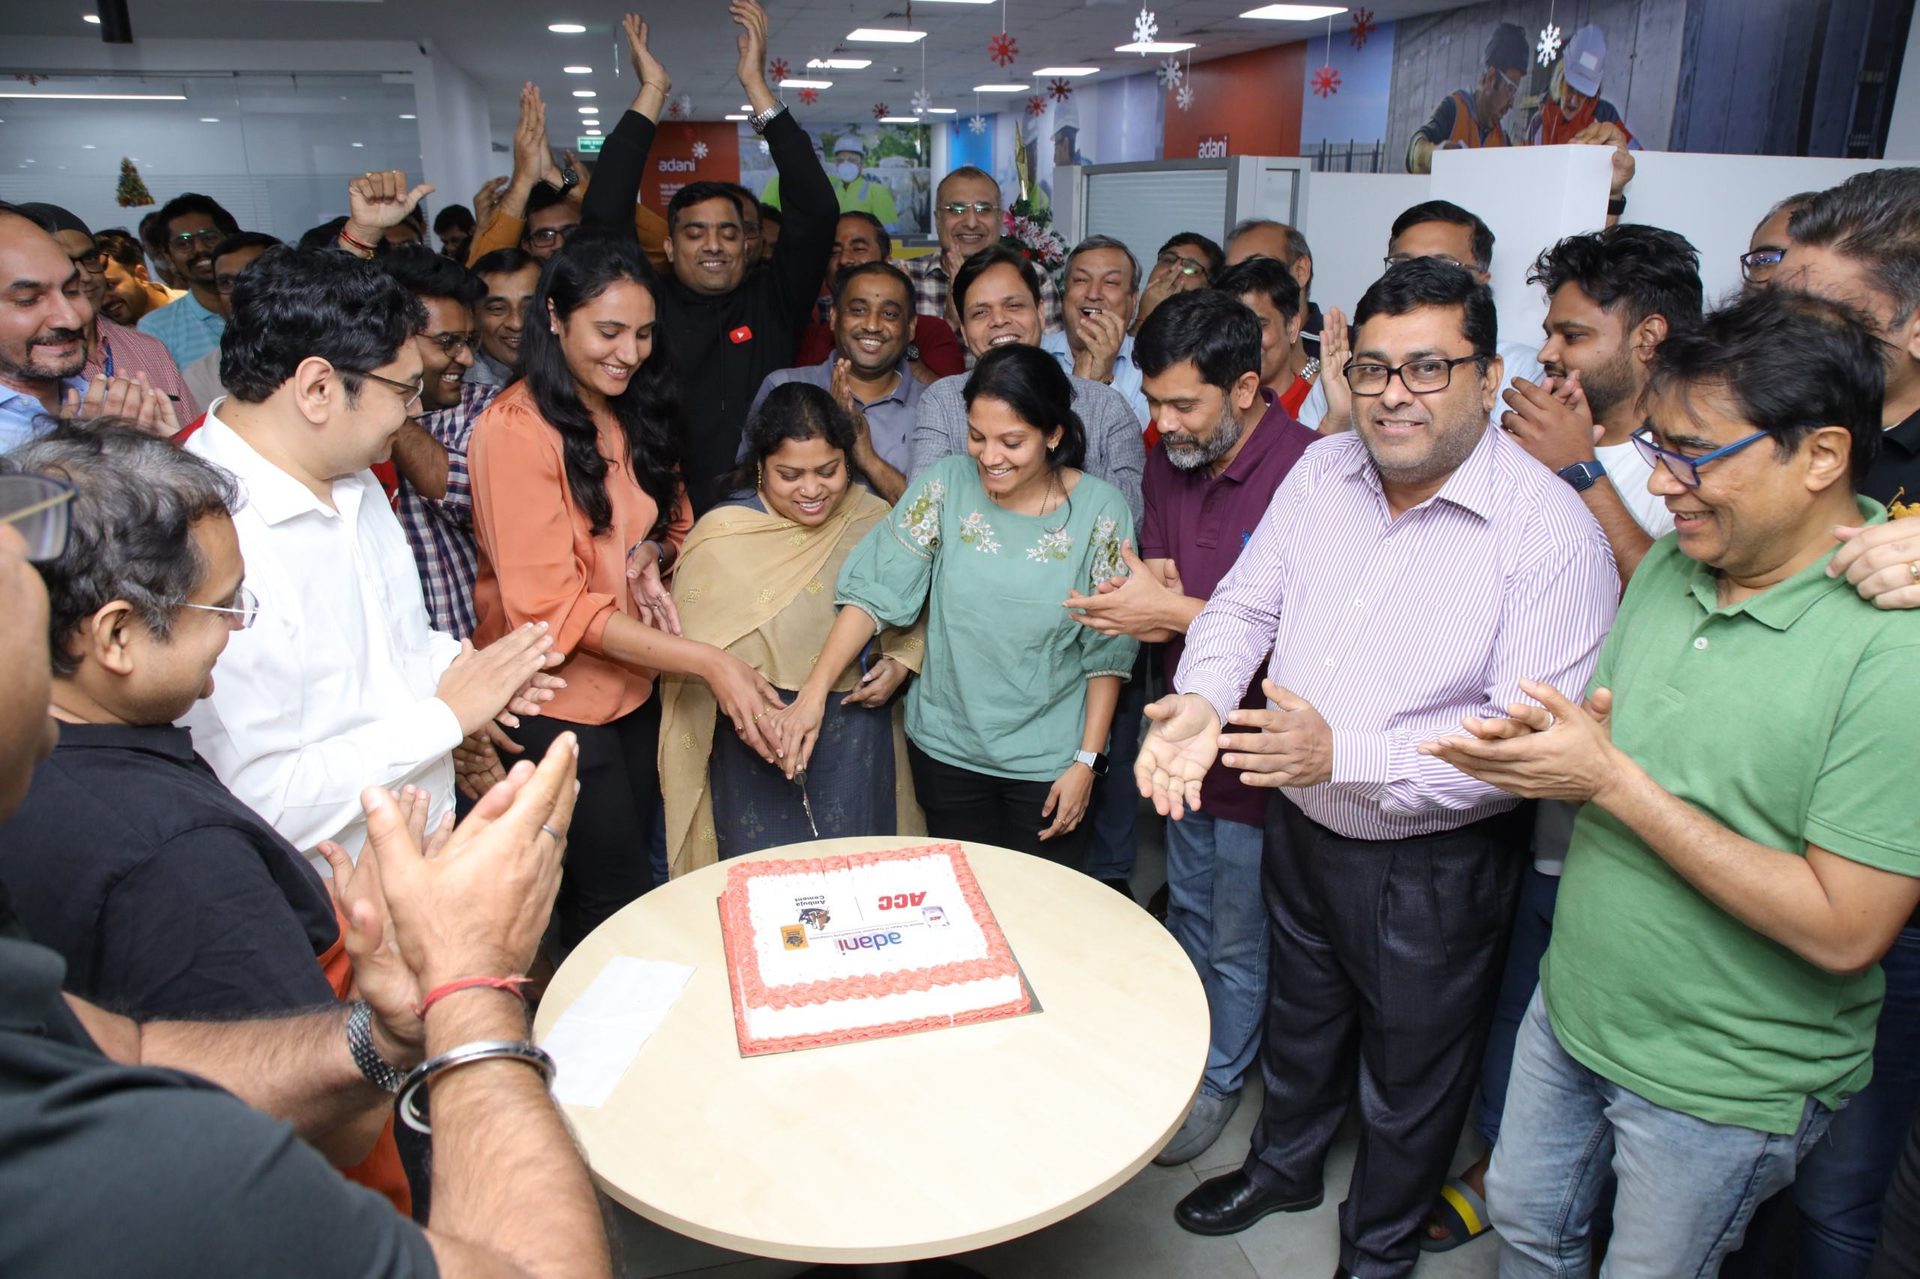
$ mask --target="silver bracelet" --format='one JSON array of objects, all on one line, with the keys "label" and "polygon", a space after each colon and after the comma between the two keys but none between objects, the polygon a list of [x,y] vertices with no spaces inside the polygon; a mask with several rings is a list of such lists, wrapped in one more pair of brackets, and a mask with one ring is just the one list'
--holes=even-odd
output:
[{"label": "silver bracelet", "polygon": [[545,1082],[550,1083],[556,1071],[555,1063],[549,1054],[532,1042],[495,1040],[473,1042],[458,1046],[423,1062],[409,1073],[396,1101],[399,1117],[410,1128],[423,1134],[431,1132],[430,1122],[415,1107],[414,1098],[433,1074],[488,1059],[507,1058],[526,1062],[541,1073]]}]

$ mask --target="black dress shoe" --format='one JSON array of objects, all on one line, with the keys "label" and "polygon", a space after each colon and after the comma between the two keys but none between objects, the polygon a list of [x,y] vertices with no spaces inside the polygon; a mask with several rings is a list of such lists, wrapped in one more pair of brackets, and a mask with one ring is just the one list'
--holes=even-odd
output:
[{"label": "black dress shoe", "polygon": [[1178,1225],[1192,1233],[1215,1236],[1237,1233],[1272,1213],[1305,1211],[1317,1207],[1324,1196],[1320,1191],[1303,1198],[1290,1198],[1283,1192],[1258,1186],[1245,1172],[1237,1170],[1204,1182],[1176,1205],[1175,1216]]}]

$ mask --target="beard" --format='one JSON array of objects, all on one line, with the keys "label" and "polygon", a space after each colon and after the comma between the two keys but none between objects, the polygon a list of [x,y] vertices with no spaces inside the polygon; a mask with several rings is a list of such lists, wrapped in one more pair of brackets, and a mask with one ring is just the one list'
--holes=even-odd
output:
[{"label": "beard", "polygon": [[[1630,350],[1622,349],[1614,358],[1595,368],[1581,371],[1580,380],[1593,420],[1599,422],[1618,406],[1638,395],[1639,389],[1635,377],[1634,358]],[[1563,366],[1556,370],[1549,366],[1548,373],[1564,378],[1566,371]]]},{"label": "beard", "polygon": [[[16,359],[8,350],[0,347],[0,376],[23,382],[49,382],[61,380],[78,375],[84,367],[87,354],[84,332],[78,330],[55,330],[45,338],[32,340],[25,347],[20,358]],[[65,365],[53,367],[40,366],[33,363],[33,351],[35,346],[70,343],[79,343],[79,350]]]},{"label": "beard", "polygon": [[1489,429],[1486,411],[1475,400],[1443,426],[1436,420],[1430,448],[1422,458],[1403,460],[1385,457],[1364,430],[1360,433],[1376,468],[1384,480],[1408,486],[1422,485],[1450,475],[1468,458]]},{"label": "beard", "polygon": [[1168,459],[1177,469],[1190,471],[1211,465],[1232,450],[1239,441],[1244,429],[1230,402],[1223,406],[1220,418],[1210,436],[1204,440],[1193,440],[1183,437],[1165,436],[1163,442]]}]

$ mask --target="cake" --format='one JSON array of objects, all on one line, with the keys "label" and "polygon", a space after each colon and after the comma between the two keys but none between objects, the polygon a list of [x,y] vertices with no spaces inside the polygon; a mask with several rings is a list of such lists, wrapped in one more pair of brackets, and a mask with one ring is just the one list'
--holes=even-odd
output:
[{"label": "cake", "polygon": [[740,1050],[749,1056],[863,1040],[1023,1014],[1033,1005],[1018,966],[958,844],[946,843],[818,859],[745,862],[731,865],[719,908]]}]

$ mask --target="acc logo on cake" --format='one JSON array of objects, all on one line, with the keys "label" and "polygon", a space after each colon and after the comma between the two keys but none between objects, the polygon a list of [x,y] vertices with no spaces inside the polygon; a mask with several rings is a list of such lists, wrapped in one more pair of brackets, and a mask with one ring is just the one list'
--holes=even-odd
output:
[{"label": "acc logo on cake", "polygon": [[805,927],[799,924],[781,926],[781,935],[783,948],[789,950],[808,949],[808,940]]}]

